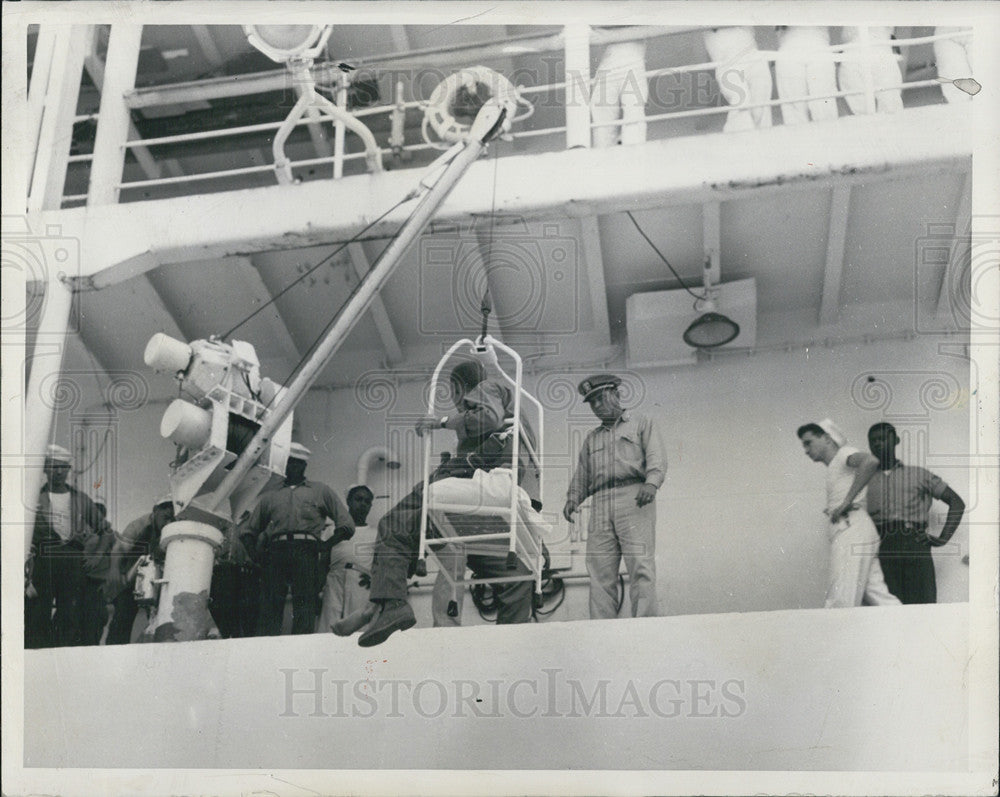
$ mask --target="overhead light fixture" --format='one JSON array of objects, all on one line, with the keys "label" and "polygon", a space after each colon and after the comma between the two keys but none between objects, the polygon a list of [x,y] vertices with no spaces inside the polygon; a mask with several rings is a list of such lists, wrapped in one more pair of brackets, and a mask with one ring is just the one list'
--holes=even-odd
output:
[{"label": "overhead light fixture", "polygon": [[704,349],[714,348],[728,344],[740,334],[740,328],[738,324],[724,315],[717,312],[718,289],[711,286],[711,259],[706,259],[704,271],[704,296],[695,301],[694,309],[702,315],[689,325],[682,336],[685,343],[695,348]]},{"label": "overhead light fixture", "polygon": [[[374,173],[383,171],[381,152],[371,131],[353,115],[316,92],[316,83],[312,71],[313,62],[324,50],[332,30],[332,26],[298,25],[244,25],[244,32],[251,45],[274,61],[285,65],[291,75],[291,81],[299,95],[298,100],[280,128],[276,131],[272,144],[275,174],[280,184],[294,184],[291,160],[287,157],[284,150],[287,140],[304,115],[316,122],[320,112],[358,135],[365,147],[366,161],[369,171]],[[346,86],[351,78],[342,70],[339,80]]]},{"label": "overhead light fixture", "polygon": [[294,59],[313,60],[321,53],[332,31],[331,26],[304,25],[244,25],[244,31],[250,44],[278,63],[287,63]]}]

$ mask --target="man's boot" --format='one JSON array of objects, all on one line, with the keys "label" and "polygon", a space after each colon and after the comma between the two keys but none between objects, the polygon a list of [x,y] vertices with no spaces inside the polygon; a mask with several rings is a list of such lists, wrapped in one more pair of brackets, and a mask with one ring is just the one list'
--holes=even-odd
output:
[{"label": "man's boot", "polygon": [[381,605],[376,615],[359,639],[359,645],[363,647],[369,647],[378,645],[385,641],[393,632],[410,628],[417,622],[411,607],[405,600],[385,600]]},{"label": "man's boot", "polygon": [[369,602],[365,607],[339,620],[331,625],[331,629],[333,633],[339,636],[348,636],[360,630],[370,623],[376,615],[378,611],[378,604]]}]

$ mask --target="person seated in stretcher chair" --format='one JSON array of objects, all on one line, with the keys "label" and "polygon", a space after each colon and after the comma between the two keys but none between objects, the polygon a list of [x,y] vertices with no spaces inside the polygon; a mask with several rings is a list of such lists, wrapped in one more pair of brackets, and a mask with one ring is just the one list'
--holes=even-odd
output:
[{"label": "person seated in stretcher chair", "polygon": [[[529,569],[519,559],[516,570],[508,569],[506,557],[508,547],[504,540],[478,544],[473,534],[507,530],[508,520],[494,516],[469,516],[462,525],[471,529],[465,537],[462,528],[452,529],[458,537],[454,543],[434,547],[440,569],[432,594],[432,614],[434,627],[460,627],[465,586],[459,583],[454,590],[451,584],[462,579],[468,567],[476,580],[530,574]],[[511,472],[509,468],[498,468],[488,471],[476,470],[471,478],[446,478],[432,483],[429,488],[432,512],[435,504],[507,508],[510,502]],[[493,592],[497,607],[497,624],[530,623],[533,581],[524,581],[493,584]],[[517,512],[519,522],[540,542],[546,535],[542,519],[523,488],[519,488]],[[548,566],[549,552],[541,542],[544,567]],[[450,580],[444,576],[445,570],[450,576]],[[491,547],[496,550],[483,552]]]},{"label": "person seated in stretcher chair", "polygon": [[[496,433],[504,431],[506,420],[513,416],[514,391],[498,379],[488,376],[480,360],[466,360],[451,368],[450,377],[455,412],[440,418],[423,417],[416,425],[418,436],[440,429],[452,429],[458,436],[456,454],[437,468],[429,478],[433,485],[445,479],[471,480],[477,471],[489,472],[498,467],[511,468],[511,440],[500,441]],[[413,571],[419,546],[423,486],[422,481],[380,520],[373,562],[369,606],[332,625],[333,632],[346,637],[368,624],[358,641],[365,647],[381,644],[393,631],[409,629],[417,622],[406,598],[407,578]],[[519,485],[526,493],[530,507],[540,510],[538,466],[532,460],[526,446],[522,446],[518,464]],[[509,590],[506,599],[517,605],[522,598],[530,615],[531,586],[526,581],[527,587]],[[534,447],[533,432],[523,419],[520,434]],[[496,368],[496,355],[490,350],[487,361]],[[510,616],[522,617],[525,610],[511,609]]]}]

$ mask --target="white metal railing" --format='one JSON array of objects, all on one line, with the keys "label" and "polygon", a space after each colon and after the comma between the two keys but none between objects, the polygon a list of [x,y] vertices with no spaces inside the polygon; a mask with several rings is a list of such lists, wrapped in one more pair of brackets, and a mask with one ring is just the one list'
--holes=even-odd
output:
[{"label": "white metal railing", "polygon": [[[874,94],[885,91],[905,92],[940,85],[940,79],[927,79],[875,87],[871,81],[862,89],[799,97],[783,97],[732,106],[725,104],[648,114],[629,120],[628,124],[656,124],[690,118],[724,115],[734,110],[745,111],[782,105],[867,95],[869,107],[874,107]],[[121,147],[125,150],[246,136],[279,130],[283,123],[279,121],[122,142]],[[182,184],[198,185],[214,180],[274,172],[274,164],[265,164],[184,175],[157,176],[141,180],[118,180],[118,191]],[[714,61],[636,72],[646,81],[666,76],[711,71],[721,66],[731,66],[736,69],[749,60],[773,64],[787,57],[801,59],[802,55],[770,50],[755,50],[734,63]],[[971,35],[971,29],[874,43],[869,40],[830,45],[826,49],[832,62],[842,60],[842,54],[852,50],[876,46],[906,48],[948,39],[959,39]],[[343,164],[366,157],[365,152],[345,152],[343,127],[337,127],[332,155],[291,161],[291,169],[299,169],[332,164],[335,177],[343,174]],[[584,86],[590,95],[607,75],[597,75],[519,88],[520,93],[527,96],[549,94]],[[358,118],[403,114],[408,110],[426,108],[427,102],[415,101],[388,103],[358,110],[352,114]],[[437,148],[434,142],[423,142],[377,148],[384,155],[414,154]],[[567,123],[544,128],[511,132],[514,141],[567,133]],[[137,103],[133,96],[128,104],[149,107],[155,96],[163,96],[163,102],[174,102],[168,86],[154,90],[142,90],[144,99]],[[551,52],[565,45],[565,36],[558,34],[530,39]],[[588,122],[589,130],[624,126],[621,119]],[[341,103],[345,101],[346,83],[339,86],[317,86],[317,90],[334,92]],[[324,115],[299,120],[295,126],[335,122],[331,116]],[[82,154],[68,157],[68,163],[89,163],[94,156]],[[64,205],[86,201],[86,195],[63,196]],[[262,90],[256,81],[249,79],[249,93],[257,93]],[[74,122],[94,120],[98,114],[74,116]],[[282,75],[267,73],[267,90]],[[671,35],[665,30],[646,37]],[[590,43],[608,38],[594,36]],[[454,48],[444,48],[453,58]],[[477,59],[480,55],[472,52],[468,58]],[[607,41],[620,41],[620,34]]]}]

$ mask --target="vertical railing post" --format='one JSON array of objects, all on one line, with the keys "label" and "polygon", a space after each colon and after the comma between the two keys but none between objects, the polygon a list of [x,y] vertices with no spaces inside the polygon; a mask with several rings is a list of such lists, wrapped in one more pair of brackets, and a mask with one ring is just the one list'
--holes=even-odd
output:
[{"label": "vertical railing post", "polygon": [[[345,135],[346,129],[343,121],[338,120],[335,124],[334,157],[334,170],[333,175],[334,179],[340,179],[343,175],[343,163],[345,144]],[[348,95],[348,86],[349,78],[347,74],[342,74],[340,80],[336,98],[336,105],[347,113]]]},{"label": "vertical railing post", "polygon": [[37,153],[40,131],[56,48],[56,31],[52,25],[41,25],[38,35],[28,94],[28,138],[33,156]]},{"label": "vertical railing post", "polygon": [[120,23],[111,26],[108,50],[103,76],[100,107],[93,155],[87,205],[104,205],[117,203],[122,180],[126,151],[124,145],[129,136],[131,113],[124,99],[125,93],[134,88],[140,50],[142,25]]},{"label": "vertical railing post", "polygon": [[92,31],[92,25],[73,25],[57,29],[49,79],[44,99],[27,207],[29,211],[60,209],[71,148],[73,126],[78,101],[83,65]]},{"label": "vertical railing post", "polygon": [[868,114],[876,114],[875,84],[873,70],[874,68],[875,52],[872,46],[872,41],[869,26],[859,26],[859,41],[864,45],[861,49],[863,66],[862,73],[865,90],[865,104]]},{"label": "vertical railing post", "polygon": [[590,106],[590,26],[585,24],[574,23],[564,27],[565,69],[565,77],[566,147],[571,148],[581,147],[587,148],[591,147]]}]

